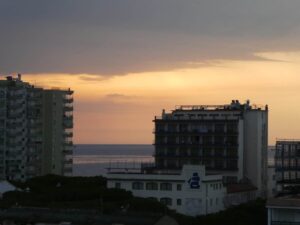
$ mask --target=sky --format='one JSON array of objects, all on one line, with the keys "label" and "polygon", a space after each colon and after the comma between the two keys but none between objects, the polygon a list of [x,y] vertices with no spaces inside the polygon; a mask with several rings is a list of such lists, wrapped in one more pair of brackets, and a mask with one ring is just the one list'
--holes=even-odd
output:
[{"label": "sky", "polygon": [[160,0],[25,0],[0,0],[0,73],[3,77],[9,74],[22,73],[25,80],[44,87],[69,87],[75,91],[74,132],[74,142],[89,144],[152,144],[154,137],[152,132],[154,116],[161,114],[162,109],[171,110],[177,105],[186,104],[228,104],[233,98],[258,104],[269,104],[269,143],[274,144],[276,138],[300,138],[299,104],[300,96],[300,25],[299,0]]}]

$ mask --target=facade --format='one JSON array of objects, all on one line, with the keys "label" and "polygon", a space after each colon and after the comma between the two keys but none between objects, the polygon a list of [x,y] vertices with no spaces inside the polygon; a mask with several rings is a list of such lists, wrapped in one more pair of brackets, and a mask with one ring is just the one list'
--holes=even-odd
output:
[{"label": "facade", "polygon": [[72,136],[73,118],[72,113],[73,91],[69,90],[57,90],[59,89],[47,90],[34,86],[21,80],[21,75],[18,75],[18,79],[8,76],[6,80],[0,80],[0,179],[19,180],[23,180],[33,177],[52,173],[62,175],[70,175],[72,172],[72,162],[70,158],[72,154]]},{"label": "facade", "polygon": [[299,191],[300,183],[300,140],[284,139],[278,139],[276,142],[275,165],[275,170],[277,186],[277,192],[289,192],[294,190]]},{"label": "facade", "polygon": [[43,119],[44,123],[43,128],[44,128],[43,137],[43,159],[42,157],[43,165],[42,174],[47,174],[47,173],[63,175],[72,175],[72,164],[73,141],[72,142],[73,134],[73,91],[69,90],[64,90],[55,89],[51,90],[43,90],[43,104],[44,111]]},{"label": "facade", "polygon": [[222,175],[210,175],[206,174],[204,166],[196,165],[184,165],[180,173],[153,173],[149,174],[126,171],[121,171],[115,172],[111,171],[107,173],[107,188],[121,188],[132,192],[134,196],[149,198],[153,198],[165,204],[170,208],[175,210],[180,213],[193,216],[200,215],[204,215],[217,212],[224,209],[223,199],[226,189],[222,183]]},{"label": "facade", "polygon": [[268,166],[267,170],[268,182],[268,190],[267,197],[269,198],[273,197],[277,195],[276,185],[276,181],[275,164],[275,156],[276,150],[275,146],[269,146],[268,149]]},{"label": "facade", "polygon": [[228,184],[226,187],[227,192],[224,198],[224,204],[225,208],[229,208],[230,207],[235,206],[255,200],[257,197],[257,188],[250,184]]},{"label": "facade", "polygon": [[275,167],[274,165],[272,166],[269,165],[267,169],[268,177],[268,190],[267,197],[270,198],[276,196],[277,192],[276,185],[276,178]]},{"label": "facade", "polygon": [[257,187],[260,196],[265,196],[267,188],[267,159],[268,137],[268,106],[261,107],[254,105],[250,105],[249,101],[243,104],[234,99],[230,105],[202,105],[180,106],[167,114],[164,109],[161,116],[156,116],[154,120],[155,126],[155,159],[156,167],[160,169],[181,169],[184,164],[193,164],[197,165],[202,164],[206,166],[207,171],[223,174],[224,184],[241,183],[250,183]]},{"label": "facade", "polygon": [[300,223],[300,200],[298,196],[292,196],[288,197],[271,199],[268,200],[266,206],[268,210],[268,225],[299,225]]}]

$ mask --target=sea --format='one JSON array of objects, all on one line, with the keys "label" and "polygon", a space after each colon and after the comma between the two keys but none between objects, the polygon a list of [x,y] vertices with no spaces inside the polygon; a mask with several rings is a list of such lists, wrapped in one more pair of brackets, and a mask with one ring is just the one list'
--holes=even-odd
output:
[{"label": "sea", "polygon": [[154,151],[154,145],[118,145],[112,144],[110,145],[98,144],[96,145],[76,145],[73,152],[73,176],[94,176],[105,175],[108,168],[135,168],[139,170],[141,163],[153,163],[154,161],[153,155]]},{"label": "sea", "polygon": [[[143,163],[154,163],[154,156],[153,158],[154,151],[154,145],[123,145],[125,144],[117,145],[113,144],[109,145],[98,144],[96,145],[76,145],[73,154],[73,176],[104,176],[109,168],[115,168],[113,169],[122,168],[132,168],[139,169],[142,162]],[[274,146],[269,146],[268,153],[268,165],[274,166],[274,157],[275,155]]]}]

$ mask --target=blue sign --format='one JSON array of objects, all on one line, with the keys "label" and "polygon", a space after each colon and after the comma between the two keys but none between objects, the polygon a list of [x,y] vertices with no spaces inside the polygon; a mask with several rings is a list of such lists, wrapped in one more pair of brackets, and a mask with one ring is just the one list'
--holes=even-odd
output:
[{"label": "blue sign", "polygon": [[199,189],[200,187],[199,181],[200,183],[200,178],[197,172],[194,172],[192,176],[188,181],[189,184],[191,189]]}]

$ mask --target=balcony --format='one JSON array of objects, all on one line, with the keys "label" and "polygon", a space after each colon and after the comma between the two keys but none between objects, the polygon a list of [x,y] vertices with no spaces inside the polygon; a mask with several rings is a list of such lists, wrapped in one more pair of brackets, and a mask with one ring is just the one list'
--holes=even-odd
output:
[{"label": "balcony", "polygon": [[69,103],[67,104],[73,103],[74,99],[73,101],[73,96],[69,97],[64,97],[63,100],[64,103]]},{"label": "balcony", "polygon": [[73,111],[73,105],[71,106],[64,106],[63,109],[65,112],[68,111]]},{"label": "balcony", "polygon": [[63,135],[64,138],[69,138],[73,137],[73,132],[64,132]]},{"label": "balcony", "polygon": [[73,121],[71,120],[64,120],[63,122],[63,126],[65,129],[72,128],[73,128]]},{"label": "balcony", "polygon": [[71,159],[66,159],[68,160],[64,160],[64,165],[72,165],[73,164],[73,160]]},{"label": "balcony", "polygon": [[10,100],[18,100],[26,98],[25,97],[25,93],[23,93],[19,94],[9,95],[8,98]]},{"label": "balcony", "polygon": [[6,116],[11,117],[19,117],[20,118],[24,116],[25,114],[25,110],[23,109],[20,109],[16,110],[10,110],[8,111],[8,115]]},{"label": "balcony", "polygon": [[63,142],[64,146],[73,146],[73,142],[71,141],[65,141]]},{"label": "balcony", "polygon": [[64,120],[73,120],[73,115],[72,114],[70,115],[64,114],[63,117]]},{"label": "balcony", "polygon": [[73,154],[73,150],[69,150],[65,149],[64,151],[63,149],[63,154],[66,155],[72,155]]},{"label": "balcony", "polygon": [[293,171],[297,171],[295,170],[299,171],[300,169],[300,165],[296,166],[297,165],[293,166],[280,166],[276,165],[275,170],[276,171],[291,171],[289,170]]}]

